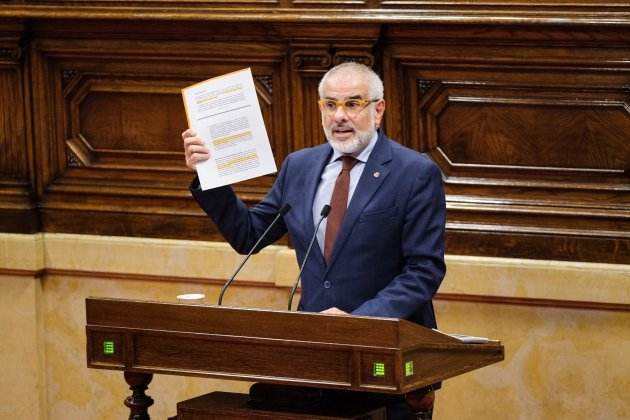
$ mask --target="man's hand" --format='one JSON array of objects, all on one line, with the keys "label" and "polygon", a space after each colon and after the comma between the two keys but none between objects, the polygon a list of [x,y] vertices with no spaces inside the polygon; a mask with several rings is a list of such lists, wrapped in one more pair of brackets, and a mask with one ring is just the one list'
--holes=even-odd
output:
[{"label": "man's hand", "polygon": [[182,133],[182,138],[184,143],[185,161],[188,168],[195,170],[197,163],[204,161],[210,158],[209,150],[206,146],[202,138],[198,137],[196,132],[192,129],[188,129]]},{"label": "man's hand", "polygon": [[336,307],[332,307],[320,312],[326,314],[339,315],[348,315],[348,313],[339,309]]}]

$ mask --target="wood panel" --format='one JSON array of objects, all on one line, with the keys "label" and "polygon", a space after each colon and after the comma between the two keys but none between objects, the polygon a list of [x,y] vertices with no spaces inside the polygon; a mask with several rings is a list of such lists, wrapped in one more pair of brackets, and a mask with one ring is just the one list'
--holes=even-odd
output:
[{"label": "wood panel", "polygon": [[[360,317],[332,317],[324,315],[282,311],[246,310],[226,307],[199,305],[176,305],[169,303],[90,298],[86,300],[87,367],[147,373],[160,373],[251,380],[292,385],[317,386],[334,389],[402,394],[505,359],[501,342],[492,340],[482,344],[466,344],[453,337],[402,320],[368,319]],[[403,376],[403,364],[411,360],[417,368]],[[381,365],[381,371],[375,372],[377,363]],[[104,351],[106,341],[110,350]]]},{"label": "wood panel", "polygon": [[[37,115],[53,115],[54,122],[40,127],[36,132],[40,138],[50,138],[49,145],[54,151],[42,177],[49,180],[42,195],[44,229],[48,231],[171,237],[192,236],[218,239],[213,229],[201,228],[206,222],[186,191],[192,175],[184,166],[180,133],[187,125],[181,97],[181,88],[204,79],[248,66],[252,67],[267,128],[272,138],[286,139],[287,121],[282,115],[284,107],[274,105],[273,87],[281,88],[286,82],[284,74],[284,50],[274,44],[217,41],[211,43],[202,41],[191,43],[172,40],[148,39],[139,44],[125,39],[90,39],[86,33],[77,32],[51,38],[42,37],[33,42],[34,61],[38,63],[43,89],[35,95]],[[265,177],[245,184],[242,190],[259,197],[270,187],[273,177]],[[279,159],[286,154],[286,146],[281,143],[272,147]],[[41,31],[46,34],[50,27],[43,25]],[[193,234],[193,226],[202,233]],[[44,145],[38,145],[44,155]]]},{"label": "wood panel", "polygon": [[[429,154],[442,168],[448,197],[448,250],[454,253],[536,258],[593,260],[613,262],[627,261],[630,235],[630,151],[628,140],[630,129],[630,65],[621,57],[627,49],[627,36],[615,39],[608,33],[599,34],[575,29],[543,33],[531,28],[516,28],[509,32],[462,29],[457,36],[440,27],[404,30],[399,27],[391,30],[388,60],[396,95],[406,96],[396,112],[407,112],[411,118],[394,121],[399,133],[413,147]],[[524,39],[546,38],[547,43],[524,43]],[[592,47],[598,40],[603,44],[600,48]]]},{"label": "wood panel", "polygon": [[27,111],[29,104],[29,87],[25,82],[28,78],[28,67],[25,63],[25,53],[22,41],[24,25],[22,20],[0,20],[0,214],[3,231],[17,233],[28,233],[37,232],[39,228],[39,218],[32,192],[32,160],[33,156],[30,140],[29,115]]},{"label": "wood panel", "polygon": [[[187,187],[193,174],[184,168],[180,132],[187,126],[179,90],[189,84],[244,67],[251,66],[264,118],[278,167],[289,152],[322,143],[323,135],[316,102],[319,79],[332,65],[354,60],[374,67],[384,77],[388,107],[384,121],[387,133],[405,145],[428,154],[441,167],[448,196],[447,252],[458,254],[630,263],[630,70],[630,33],[623,13],[611,16],[620,21],[598,22],[595,14],[586,25],[575,13],[591,6],[576,3],[573,9],[557,4],[535,19],[523,10],[537,5],[517,7],[506,1],[502,6],[510,19],[495,22],[480,4],[479,21],[462,19],[462,13],[473,12],[460,3],[446,19],[417,13],[422,4],[413,1],[303,2],[281,0],[267,3],[225,2],[202,15],[196,7],[157,18],[147,1],[120,19],[121,8],[110,5],[108,18],[85,10],[89,2],[61,7],[54,17],[33,1],[3,9],[0,22],[0,146],[1,231],[35,231],[221,240],[220,235],[191,199]],[[272,175],[236,185],[237,193],[251,205],[263,197],[275,179]],[[556,24],[550,16],[561,10],[571,24]],[[133,20],[139,10],[147,13],[142,20]],[[248,22],[255,10],[260,20]],[[232,17],[219,17],[229,9]]]}]

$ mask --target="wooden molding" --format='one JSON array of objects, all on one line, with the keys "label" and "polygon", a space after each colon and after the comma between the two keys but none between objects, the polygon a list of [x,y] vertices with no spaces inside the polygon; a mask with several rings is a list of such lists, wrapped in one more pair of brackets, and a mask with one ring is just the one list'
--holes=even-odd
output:
[{"label": "wooden molding", "polygon": [[13,269],[4,268],[0,268],[0,276],[13,276],[26,277],[41,278],[48,274],[47,270],[43,269],[37,270]]},{"label": "wooden molding", "polygon": [[185,4],[174,0],[161,2],[136,0],[123,6],[104,0],[87,1],[80,5],[60,1],[43,5],[31,2],[17,4],[4,0],[0,12],[0,18],[53,19],[134,19],[204,21],[250,22],[261,21],[283,23],[299,22],[320,23],[342,23],[350,20],[356,23],[368,23],[381,22],[389,24],[411,23],[415,24],[440,22],[454,24],[498,25],[563,25],[569,24],[598,26],[603,25],[623,27],[630,23],[628,16],[629,6],[620,0],[603,4],[581,0],[569,4],[558,3],[532,4],[517,3],[513,1],[475,3],[474,7],[463,1],[454,3],[407,1],[373,1],[349,0],[336,2],[307,0],[293,1],[288,8],[267,1],[259,2],[225,1],[218,4],[209,0]]},{"label": "wooden molding", "polygon": [[[438,293],[433,300],[444,301],[478,303],[494,305],[525,306],[564,309],[587,310],[621,312],[630,312],[630,304],[552,299],[514,297],[506,296],[478,295],[459,293]],[[149,275],[132,273],[121,273],[83,270],[55,269],[29,270],[5,269],[0,268],[0,275],[42,278],[49,275],[73,277],[82,277],[104,279],[138,281],[165,282],[177,282],[221,286],[225,283],[226,279],[177,276]],[[271,282],[244,280],[240,279],[232,285],[236,287],[287,289],[289,287],[278,286]]]},{"label": "wooden molding", "polygon": [[[43,275],[50,275],[74,277],[83,277],[120,280],[142,281],[163,282],[175,282],[201,284],[223,286],[227,279],[207,278],[180,276],[149,275],[133,273],[121,273],[83,270],[55,269],[45,269]],[[242,287],[271,288],[290,289],[288,287],[276,286],[273,282],[245,280],[237,279],[232,286]]]},{"label": "wooden molding", "polygon": [[478,303],[489,304],[495,304],[554,308],[603,311],[626,312],[630,312],[630,304],[611,303],[588,301],[580,301],[534,298],[526,298],[503,296],[477,295],[450,293],[437,293],[434,300]]}]

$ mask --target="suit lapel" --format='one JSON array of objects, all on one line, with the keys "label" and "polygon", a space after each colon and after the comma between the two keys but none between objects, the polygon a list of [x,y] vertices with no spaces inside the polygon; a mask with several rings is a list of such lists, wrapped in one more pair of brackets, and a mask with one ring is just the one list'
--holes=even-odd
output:
[{"label": "suit lapel", "polygon": [[[304,206],[302,210],[302,220],[306,220],[305,233],[305,247],[308,246],[308,242],[314,234],[313,204],[318,185],[319,185],[322,173],[331,156],[332,150],[327,144],[314,149],[315,155],[308,163],[308,167],[305,172],[305,186],[304,197],[306,198]],[[319,253],[319,258],[323,260],[323,255],[319,247],[314,245],[313,253]],[[315,259],[315,256],[310,257]]]},{"label": "suit lapel", "polygon": [[385,180],[389,173],[389,170],[386,164],[392,159],[391,145],[388,140],[381,131],[378,140],[367,162],[350,202],[350,204],[344,217],[340,231],[335,242],[332,256],[331,265],[334,263],[336,257],[344,245],[352,229],[364,208]]}]

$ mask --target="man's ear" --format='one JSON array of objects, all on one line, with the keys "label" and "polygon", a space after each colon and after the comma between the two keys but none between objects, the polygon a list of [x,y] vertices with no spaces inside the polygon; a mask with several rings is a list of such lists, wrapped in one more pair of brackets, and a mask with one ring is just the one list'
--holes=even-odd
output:
[{"label": "man's ear", "polygon": [[386,104],[384,99],[380,99],[375,105],[375,128],[379,128],[386,108]]}]

